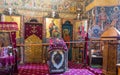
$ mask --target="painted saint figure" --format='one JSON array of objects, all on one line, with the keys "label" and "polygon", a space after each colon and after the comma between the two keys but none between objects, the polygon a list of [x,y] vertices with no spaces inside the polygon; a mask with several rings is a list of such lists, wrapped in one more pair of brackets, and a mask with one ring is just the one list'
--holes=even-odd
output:
[{"label": "painted saint figure", "polygon": [[[80,25],[78,28],[78,33],[82,40],[82,38],[85,38],[86,34],[85,29],[84,31],[84,26],[82,25],[82,21]],[[80,38],[79,37],[79,39],[80,39]]]},{"label": "painted saint figure", "polygon": [[[64,29],[63,32],[63,38],[65,42],[70,42],[70,38],[69,31],[68,29]],[[70,43],[68,43],[66,44],[69,49],[70,47]]]},{"label": "painted saint figure", "polygon": [[49,31],[50,37],[59,37],[60,35],[59,28],[58,30],[57,24],[56,26],[53,19],[49,25]]},{"label": "painted saint figure", "polygon": [[119,18],[120,11],[118,7],[114,7],[113,10],[114,12],[111,16],[111,18],[112,22],[110,23],[115,22],[115,26],[119,31],[120,26],[119,28],[120,24],[119,20],[120,22],[120,16]]},{"label": "painted saint figure", "polygon": [[59,38],[60,36],[60,32],[57,26],[55,24],[53,27],[52,33],[52,37],[56,37]]},{"label": "painted saint figure", "polygon": [[49,25],[49,29],[50,37],[52,37],[53,26],[54,27],[55,26],[54,21],[53,19]]},{"label": "painted saint figure", "polygon": [[105,8],[103,6],[100,10],[100,12],[98,16],[99,22],[100,27],[103,32],[105,25],[105,24],[107,20],[107,15],[105,11]]}]

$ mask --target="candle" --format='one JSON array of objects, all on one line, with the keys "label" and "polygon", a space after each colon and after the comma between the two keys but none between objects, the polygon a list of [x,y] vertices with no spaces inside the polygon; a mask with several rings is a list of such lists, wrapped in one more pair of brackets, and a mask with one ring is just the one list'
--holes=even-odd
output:
[{"label": "candle", "polygon": [[12,8],[8,8],[8,11],[11,16],[12,13]]},{"label": "candle", "polygon": [[52,17],[55,17],[55,11],[52,12]]}]

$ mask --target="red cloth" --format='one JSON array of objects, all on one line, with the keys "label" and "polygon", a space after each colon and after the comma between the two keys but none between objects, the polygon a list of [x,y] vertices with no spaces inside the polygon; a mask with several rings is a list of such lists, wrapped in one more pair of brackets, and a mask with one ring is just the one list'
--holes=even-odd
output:
[{"label": "red cloth", "polygon": [[13,31],[17,31],[18,30],[18,26],[16,22],[0,22],[0,31],[7,31],[5,32]]},{"label": "red cloth", "polygon": [[40,23],[25,23],[25,39],[26,39],[30,36],[34,34],[40,38],[41,40],[42,38],[42,24]]},{"label": "red cloth", "polygon": [[15,60],[14,62],[14,57],[12,56],[2,56],[4,57],[0,57],[0,62],[2,65],[3,66],[11,65],[14,64]]}]

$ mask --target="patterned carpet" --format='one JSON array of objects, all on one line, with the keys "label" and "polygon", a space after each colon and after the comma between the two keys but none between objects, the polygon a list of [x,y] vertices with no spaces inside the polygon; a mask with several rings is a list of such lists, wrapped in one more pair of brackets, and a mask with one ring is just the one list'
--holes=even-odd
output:
[{"label": "patterned carpet", "polygon": [[19,71],[18,75],[49,75],[49,70],[47,64],[28,64],[24,65],[20,65],[19,67]]},{"label": "patterned carpet", "polygon": [[[92,68],[88,68],[87,66],[87,68],[83,68],[81,64],[69,63],[69,70],[61,74],[49,74],[49,69],[47,64],[28,64],[20,65],[19,67],[19,71],[18,75],[98,75],[102,75],[101,72],[103,72],[99,69],[98,71],[98,68],[94,74],[94,72],[95,68],[94,71]],[[100,72],[99,74],[97,72],[97,71]]]}]

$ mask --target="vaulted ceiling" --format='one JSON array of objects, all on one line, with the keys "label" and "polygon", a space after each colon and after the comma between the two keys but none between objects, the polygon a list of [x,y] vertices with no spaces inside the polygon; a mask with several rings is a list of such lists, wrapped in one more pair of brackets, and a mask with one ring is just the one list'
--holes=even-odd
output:
[{"label": "vaulted ceiling", "polygon": [[10,8],[8,7],[18,9],[33,10],[48,11],[53,11],[54,10],[60,12],[69,12],[73,13],[81,11],[79,12],[84,11],[85,11],[85,6],[86,6],[91,2],[94,0],[1,0],[0,5],[1,8],[5,7],[3,8]]}]

